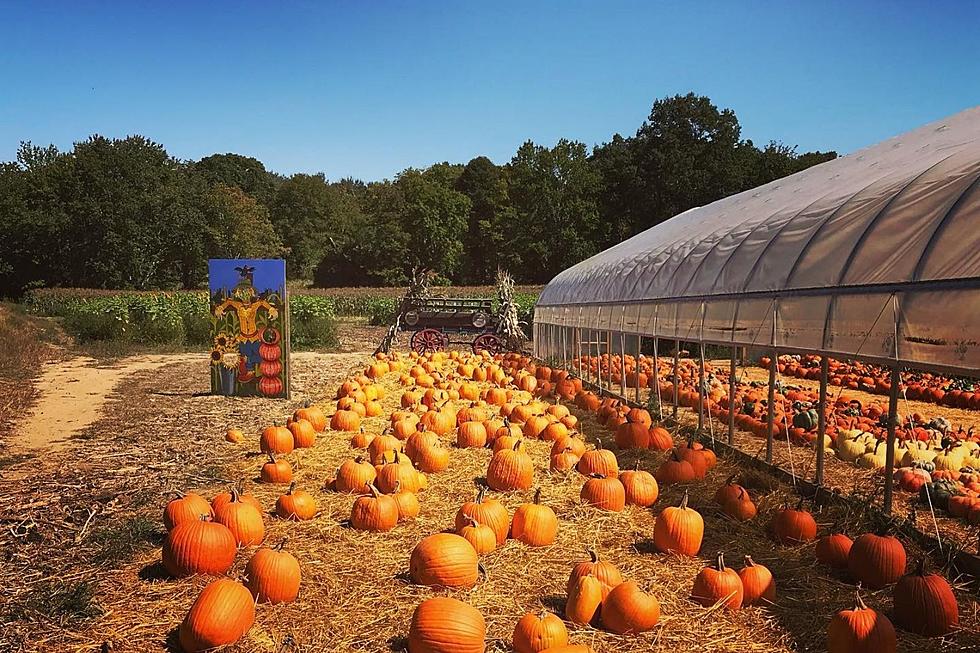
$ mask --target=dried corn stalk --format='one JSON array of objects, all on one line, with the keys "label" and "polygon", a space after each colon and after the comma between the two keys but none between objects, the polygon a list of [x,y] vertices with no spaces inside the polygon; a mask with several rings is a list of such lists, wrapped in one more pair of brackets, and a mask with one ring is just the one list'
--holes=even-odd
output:
[{"label": "dried corn stalk", "polygon": [[522,327],[518,317],[518,307],[513,301],[514,287],[514,279],[505,271],[498,269],[496,283],[497,281],[498,298],[500,306],[499,311],[500,318],[497,325],[496,332],[505,340],[507,351],[522,352],[528,339]]}]

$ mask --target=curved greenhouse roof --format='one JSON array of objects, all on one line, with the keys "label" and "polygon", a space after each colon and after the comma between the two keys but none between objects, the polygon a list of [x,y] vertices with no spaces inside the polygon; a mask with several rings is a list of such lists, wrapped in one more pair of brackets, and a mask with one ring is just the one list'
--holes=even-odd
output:
[{"label": "curved greenhouse roof", "polygon": [[785,348],[888,359],[968,370],[980,369],[977,338],[980,319],[980,147],[980,111],[977,107],[807,170],[678,215],[560,273],[542,291],[535,319],[543,324],[578,326],[744,345],[776,345]]}]

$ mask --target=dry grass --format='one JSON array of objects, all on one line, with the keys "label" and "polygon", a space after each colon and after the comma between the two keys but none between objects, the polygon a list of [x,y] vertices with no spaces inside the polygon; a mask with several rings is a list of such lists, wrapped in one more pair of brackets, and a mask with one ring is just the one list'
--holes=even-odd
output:
[{"label": "dry grass", "polygon": [[13,421],[27,410],[34,400],[34,389],[30,381],[39,373],[42,363],[55,357],[58,350],[54,343],[61,338],[49,321],[30,317],[24,314],[14,305],[0,304],[0,342],[4,342],[4,354],[0,358],[0,428],[5,429],[10,427]]},{"label": "dry grass", "polygon": [[[2,533],[0,576],[7,594],[0,604],[0,649],[94,651],[111,641],[112,651],[163,650],[173,645],[173,632],[206,579],[170,580],[159,572],[159,516],[167,490],[194,489],[208,496],[241,479],[270,509],[282,489],[252,483],[262,459],[249,453],[256,449],[257,435],[243,449],[219,440],[226,426],[237,426],[254,435],[267,422],[284,417],[304,396],[323,398],[353,369],[359,369],[364,359],[354,356],[304,356],[294,364],[296,401],[246,400],[192,396],[205,388],[208,379],[189,363],[136,378],[76,451],[42,463],[42,474],[29,464],[15,467],[0,490],[0,520],[18,536]],[[691,485],[692,505],[706,517],[706,535],[701,558],[688,559],[654,553],[650,541],[656,511],[679,500],[683,488],[667,488],[651,511],[633,508],[611,515],[578,505],[582,477],[546,474],[548,444],[534,442],[530,447],[544,499],[561,519],[557,544],[536,550],[512,541],[484,558],[488,576],[472,590],[451,593],[479,608],[488,621],[488,651],[506,651],[518,617],[541,606],[561,613],[568,570],[592,546],[662,601],[663,623],[649,634],[620,637],[590,628],[570,628],[573,642],[589,644],[598,652],[681,651],[824,651],[824,632],[831,613],[852,603],[853,586],[814,564],[812,546],[778,548],[765,537],[764,524],[791,496],[790,489],[753,474],[760,514],[752,523],[738,524],[721,514],[710,501],[715,489],[734,468],[723,460],[705,482]],[[304,576],[299,601],[282,607],[259,606],[256,625],[233,651],[281,651],[289,641],[301,651],[380,651],[401,649],[413,607],[436,592],[412,585],[405,579],[410,551],[423,536],[451,527],[456,509],[471,496],[491,454],[485,450],[454,450],[450,470],[430,477],[430,488],[422,493],[420,517],[386,534],[359,533],[343,525],[354,499],[321,489],[338,465],[352,454],[346,435],[327,432],[314,449],[291,457],[301,486],[316,496],[322,512],[313,522],[295,523],[267,518],[267,542],[289,538],[288,548],[300,559]],[[695,574],[720,549],[735,564],[745,553],[773,569],[779,588],[777,605],[734,613],[707,610],[687,600]],[[975,598],[960,590],[961,631],[947,641],[900,635],[902,651],[980,651],[980,625]],[[621,452],[619,465],[655,470],[663,455],[651,452]],[[841,521],[854,534],[865,528],[859,517],[836,508],[818,516],[822,526]],[[870,605],[890,612],[890,590],[865,594]],[[511,510],[530,497],[530,493],[497,494]],[[582,413],[584,432],[611,440],[610,435]],[[389,376],[386,410],[392,410],[400,395]],[[385,420],[368,420],[369,431],[380,432]],[[252,551],[241,553],[235,571],[241,571]]]}]

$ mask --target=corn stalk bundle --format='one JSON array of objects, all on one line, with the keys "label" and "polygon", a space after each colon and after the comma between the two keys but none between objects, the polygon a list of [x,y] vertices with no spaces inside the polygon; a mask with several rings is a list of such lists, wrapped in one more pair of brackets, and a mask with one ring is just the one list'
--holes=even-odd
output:
[{"label": "corn stalk bundle", "polygon": [[514,302],[514,280],[506,271],[498,270],[497,277],[497,288],[499,304],[499,319],[496,330],[497,334],[504,338],[507,350],[518,352],[523,351],[524,346],[528,339],[521,326],[518,316],[518,307]]},{"label": "corn stalk bundle", "polygon": [[402,316],[414,304],[431,296],[430,280],[431,272],[425,269],[413,268],[408,288],[396,312],[394,321],[389,327],[385,335],[373,354],[388,353],[393,345],[399,329]]}]

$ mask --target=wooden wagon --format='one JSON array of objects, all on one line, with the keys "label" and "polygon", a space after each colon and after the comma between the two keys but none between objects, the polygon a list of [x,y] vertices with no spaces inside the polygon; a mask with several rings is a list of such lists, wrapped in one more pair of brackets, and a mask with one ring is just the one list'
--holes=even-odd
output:
[{"label": "wooden wagon", "polygon": [[[410,341],[411,348],[420,354],[442,350],[453,344],[469,344],[474,352],[485,350],[493,354],[501,352],[505,349],[505,339],[496,333],[499,317],[493,310],[493,300],[485,298],[453,298],[430,297],[409,300],[403,303],[401,314],[396,322],[403,331],[413,331]],[[454,341],[450,336],[458,336]]]}]

